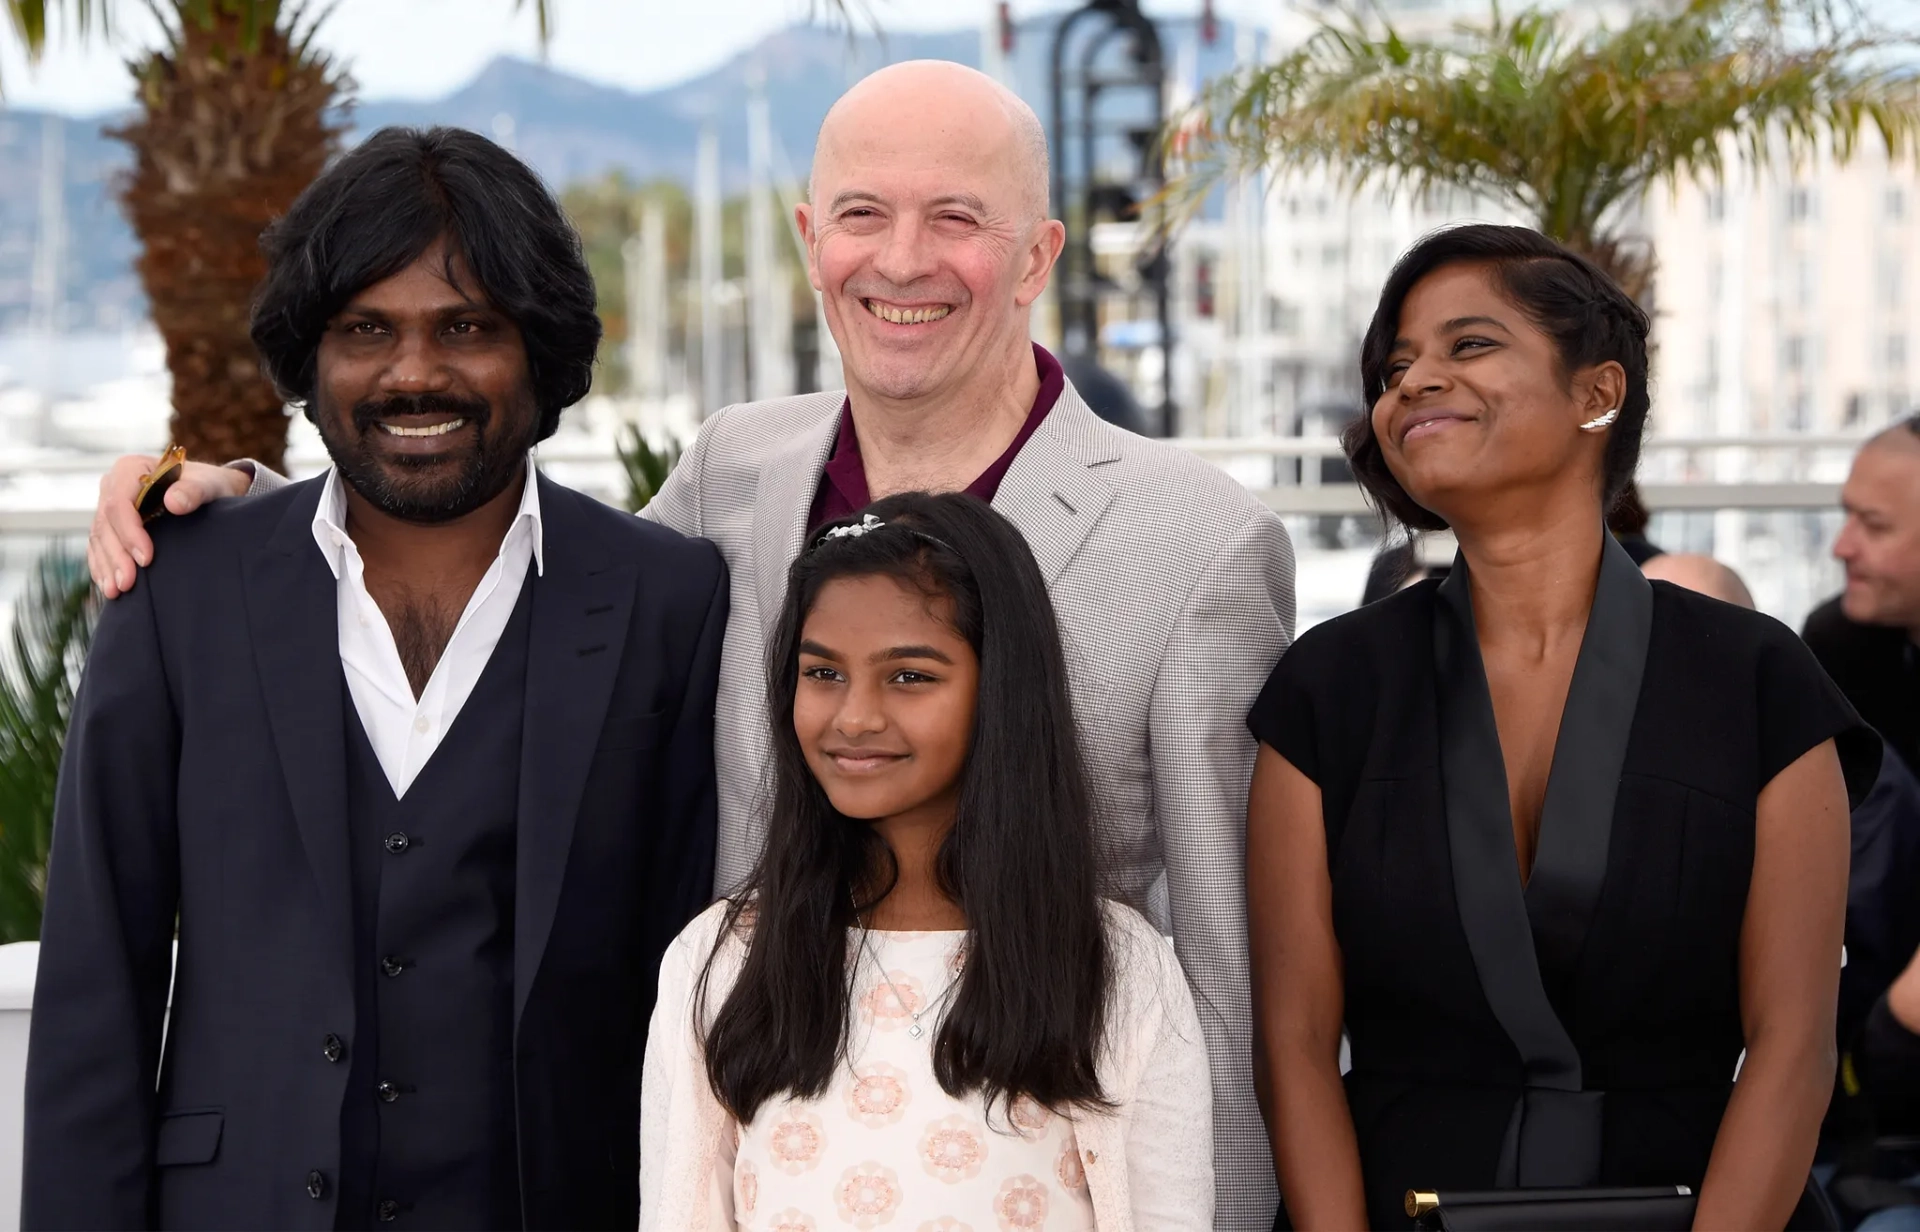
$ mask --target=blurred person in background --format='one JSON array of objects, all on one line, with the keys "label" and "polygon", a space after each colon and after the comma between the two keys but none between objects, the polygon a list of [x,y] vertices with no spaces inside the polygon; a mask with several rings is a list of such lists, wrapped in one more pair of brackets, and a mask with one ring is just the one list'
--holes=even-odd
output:
[{"label": "blurred person in background", "polygon": [[1920,772],[1920,602],[1920,415],[1893,425],[1869,440],[1856,457],[1841,495],[1845,521],[1832,550],[1847,574],[1844,591],[1808,616],[1803,634],[1808,646],[1861,714],[1905,759],[1910,769]]},{"label": "blurred person in background", "polygon": [[1642,573],[1650,579],[1670,582],[1678,586],[1747,609],[1755,608],[1752,595],[1736,571],[1711,557],[1699,554],[1658,552],[1641,563]]},{"label": "blurred person in background", "polygon": [[1642,499],[1636,483],[1631,480],[1607,512],[1607,527],[1635,564],[1643,566],[1663,554],[1663,550],[1649,540],[1646,533],[1652,517]]},{"label": "blurred person in background", "polygon": [[1379,550],[1371,563],[1362,598],[1362,605],[1370,604],[1422,580],[1445,577],[1457,554],[1458,544],[1450,532],[1436,531],[1410,535],[1400,542],[1391,542]]},{"label": "blurred person in background", "polygon": [[[718,545],[731,571],[733,606],[724,649],[715,740],[719,780],[718,891],[731,892],[753,867],[766,835],[764,647],[793,562],[812,530],[903,490],[964,491],[989,502],[1027,536],[1057,606],[1101,818],[1102,872],[1109,890],[1172,935],[1198,1004],[1212,1066],[1220,1229],[1267,1229],[1277,1200],[1252,1085],[1242,833],[1254,747],[1244,713],[1291,637],[1295,614],[1293,549],[1280,519],[1230,476],[1181,449],[1120,431],[1091,412],[1052,355],[1031,341],[1031,306],[1044,293],[1065,239],[1061,222],[1047,218],[1049,171],[1045,132],[1033,110],[989,76],[946,61],[896,63],[856,83],[831,109],[818,134],[808,201],[795,215],[849,389],[716,409],[644,515]],[[94,577],[110,596],[132,584],[135,563],[153,559],[131,499],[150,460],[128,458],[106,476],[88,553]],[[174,513],[248,489],[241,472],[194,465],[165,497]]]},{"label": "blurred person in background", "polygon": [[[1849,798],[1872,783],[1880,747],[1792,632],[1771,619],[1646,579],[1607,530],[1603,514],[1634,472],[1648,408],[1646,314],[1593,264],[1526,228],[1469,225],[1428,236],[1395,266],[1362,346],[1362,380],[1374,411],[1347,439],[1355,473],[1387,514],[1414,530],[1452,529],[1461,554],[1444,582],[1427,581],[1310,630],[1276,670],[1248,719],[1261,744],[1248,817],[1248,883],[1261,1093],[1287,1208],[1298,1228],[1406,1227],[1408,1191],[1689,1185],[1699,1195],[1695,1227],[1781,1228],[1803,1200],[1835,1068],[1834,1011],[1843,928]],[[1340,1076],[1342,1028],[1351,1039],[1351,1073]]]}]

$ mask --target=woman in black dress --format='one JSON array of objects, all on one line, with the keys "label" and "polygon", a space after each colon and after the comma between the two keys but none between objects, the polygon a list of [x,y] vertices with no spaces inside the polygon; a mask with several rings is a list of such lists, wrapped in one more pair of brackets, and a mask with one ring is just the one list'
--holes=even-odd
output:
[{"label": "woman in black dress", "polygon": [[[1275,671],[1249,718],[1262,745],[1252,788],[1247,847],[1257,1058],[1263,1104],[1288,1210],[1298,1228],[1404,1227],[1407,1190],[1689,1185],[1698,1192],[1697,1228],[1781,1228],[1801,1197],[1834,1073],[1834,1014],[1848,858],[1848,795],[1872,784],[1879,747],[1793,634],[1774,620],[1644,578],[1604,528],[1603,510],[1632,477],[1648,406],[1645,314],[1599,270],[1530,230],[1473,225],[1429,236],[1393,272],[1364,343],[1361,371],[1373,412],[1347,434],[1355,474],[1388,513],[1417,530],[1452,527],[1461,555],[1445,582],[1428,581],[1305,633]],[[1353,1067],[1343,1085],[1338,1057],[1344,1026]]]}]

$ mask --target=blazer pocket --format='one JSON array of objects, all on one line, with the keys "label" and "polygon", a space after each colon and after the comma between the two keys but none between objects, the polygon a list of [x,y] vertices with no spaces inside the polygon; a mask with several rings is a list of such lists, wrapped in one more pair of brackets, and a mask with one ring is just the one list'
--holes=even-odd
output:
[{"label": "blazer pocket", "polygon": [[211,1163],[216,1157],[223,1129],[224,1113],[218,1109],[197,1109],[165,1114],[161,1119],[156,1140],[155,1165],[160,1167]]},{"label": "blazer pocket", "polygon": [[666,714],[664,709],[643,716],[610,720],[604,724],[596,749],[597,753],[635,752],[652,747],[657,740]]}]

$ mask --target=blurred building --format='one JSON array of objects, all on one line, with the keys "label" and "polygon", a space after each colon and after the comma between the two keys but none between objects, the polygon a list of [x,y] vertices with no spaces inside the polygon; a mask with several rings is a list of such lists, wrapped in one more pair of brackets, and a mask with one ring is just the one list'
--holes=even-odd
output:
[{"label": "blurred building", "polygon": [[1914,410],[1920,337],[1911,320],[1912,280],[1920,274],[1920,167],[1890,163],[1877,139],[1869,138],[1849,166],[1837,168],[1829,157],[1797,171],[1783,168],[1757,177],[1742,170],[1721,187],[1686,185],[1647,204],[1647,226],[1659,259],[1657,299],[1660,431],[1678,435],[1843,432],[1877,427]]},{"label": "blurred building", "polygon": [[[1708,189],[1688,182],[1644,201],[1634,228],[1652,244],[1655,261],[1655,432],[1671,436],[1839,432],[1869,429],[1913,410],[1920,391],[1920,334],[1909,323],[1914,280],[1920,277],[1920,166],[1890,163],[1876,137],[1868,134],[1848,167],[1831,160],[1754,175],[1732,154],[1726,184]],[[1423,233],[1461,221],[1525,222],[1497,204],[1454,193],[1392,199],[1374,190],[1354,194],[1320,176],[1288,176],[1267,187],[1253,252],[1229,221],[1195,229],[1188,265],[1214,263],[1213,282],[1232,283],[1235,264],[1251,264],[1264,282],[1256,296],[1228,296],[1227,319],[1188,330],[1201,350],[1219,334],[1218,351],[1258,355],[1258,363],[1229,363],[1232,413],[1204,415],[1195,427],[1213,434],[1312,434],[1334,406],[1358,407],[1357,346],[1392,261]],[[1382,0],[1381,8],[1407,33],[1428,33],[1487,11],[1482,0]],[[1278,44],[1305,36],[1307,23],[1289,18],[1274,34]]]}]

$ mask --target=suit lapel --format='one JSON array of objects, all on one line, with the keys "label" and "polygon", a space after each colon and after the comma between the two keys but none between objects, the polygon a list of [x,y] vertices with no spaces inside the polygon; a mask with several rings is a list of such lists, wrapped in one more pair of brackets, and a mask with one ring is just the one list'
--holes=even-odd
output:
[{"label": "suit lapel", "polygon": [[784,602],[788,570],[805,542],[808,519],[826,462],[833,448],[839,423],[839,407],[837,402],[816,426],[797,432],[792,439],[768,456],[761,468],[754,513],[752,546],[754,574],[763,636],[770,636]]},{"label": "suit lapel", "polygon": [[243,562],[246,616],[273,739],[296,822],[318,886],[325,916],[337,941],[338,975],[351,988],[351,882],[347,818],[344,702],[345,685],[340,662],[337,619],[337,583],[314,540],[311,528],[325,482],[316,478],[292,501],[272,537]]},{"label": "suit lapel", "polygon": [[634,602],[636,563],[616,558],[595,535],[585,515],[585,497],[539,476],[545,570],[534,580],[519,780],[515,928],[515,1021],[517,1025],[550,937],[584,788],[614,686]]},{"label": "suit lapel", "polygon": [[1096,418],[1069,382],[1045,419],[1017,455],[999,487],[992,506],[1022,530],[1050,587],[1058,580],[1117,493],[1099,469],[1120,457],[1113,431]]}]

